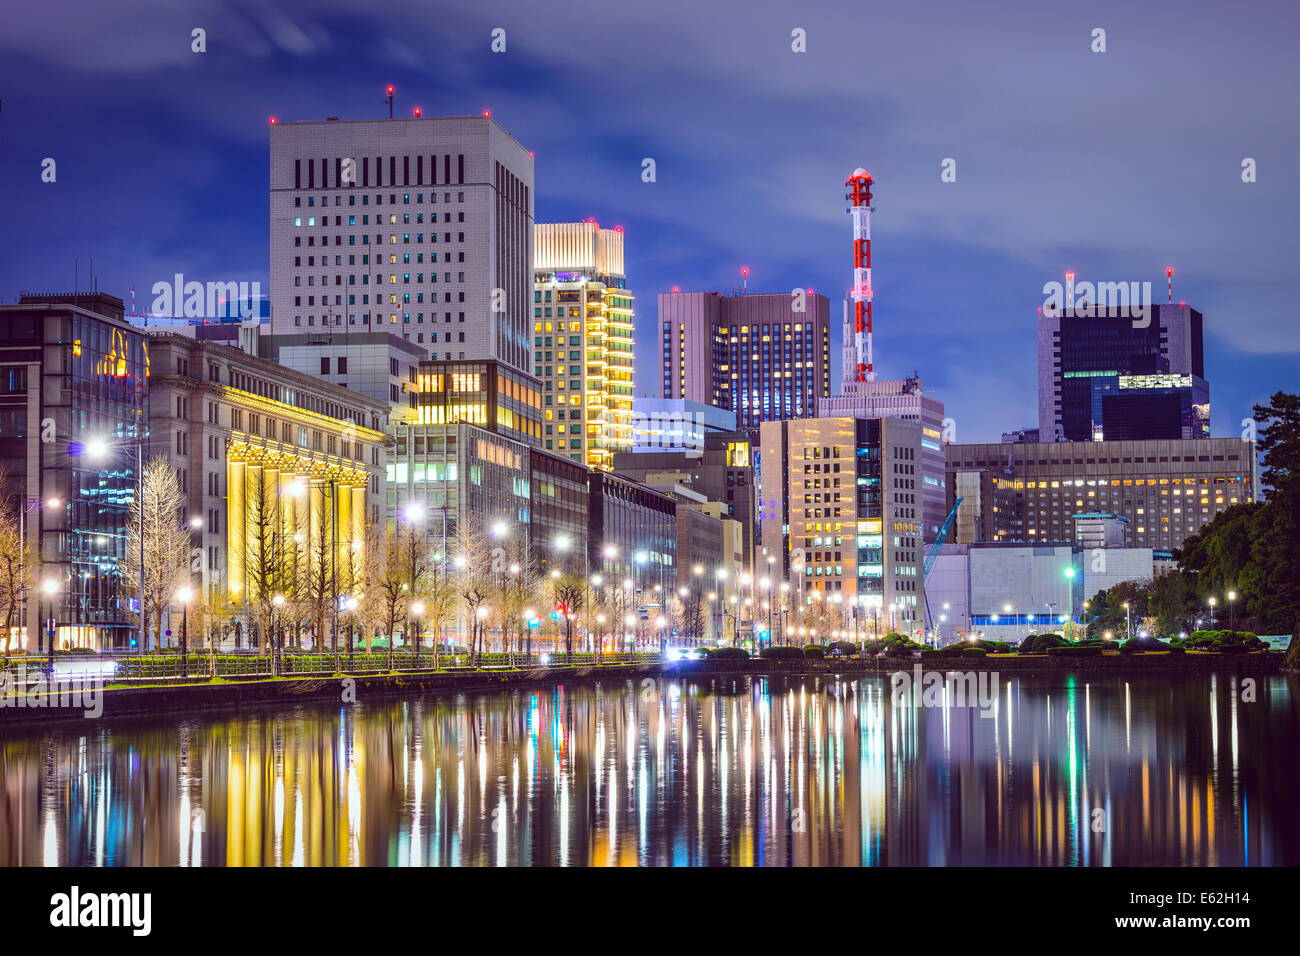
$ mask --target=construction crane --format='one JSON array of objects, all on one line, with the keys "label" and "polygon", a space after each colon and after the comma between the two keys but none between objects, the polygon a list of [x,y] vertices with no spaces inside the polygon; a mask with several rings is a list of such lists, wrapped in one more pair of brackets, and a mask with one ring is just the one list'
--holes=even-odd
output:
[{"label": "construction crane", "polygon": [[964,497],[957,497],[952,508],[947,515],[925,557],[923,568],[923,588],[925,599],[926,625],[927,631],[932,625],[932,617],[929,604],[929,592],[924,587],[924,581],[928,580],[928,577],[953,524],[959,507],[963,501]]}]

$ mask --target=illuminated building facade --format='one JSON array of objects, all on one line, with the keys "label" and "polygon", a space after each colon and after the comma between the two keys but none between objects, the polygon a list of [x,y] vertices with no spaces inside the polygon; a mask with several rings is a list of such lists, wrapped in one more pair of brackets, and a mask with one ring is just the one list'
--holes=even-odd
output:
[{"label": "illuminated building facade", "polygon": [[188,506],[199,567],[196,583],[209,598],[225,593],[243,624],[252,616],[246,607],[276,592],[291,597],[303,574],[319,574],[324,567],[343,595],[355,590],[367,529],[380,521],[386,447],[385,426],[390,405],[237,349],[170,333],[151,334],[153,452],[166,454],[175,469]]},{"label": "illuminated building facade", "polygon": [[486,427],[508,438],[532,445],[540,444],[542,394],[539,380],[502,363],[490,360],[421,361],[417,375],[416,425],[468,423]]},{"label": "illuminated building facade", "polygon": [[[655,621],[660,614],[668,615],[668,603],[676,586],[677,505],[672,497],[621,476],[593,470],[590,474],[589,523],[589,568],[601,568],[614,580],[632,580],[635,593],[635,602],[640,618],[639,636],[645,637],[655,631]],[[605,548],[610,548],[611,557],[605,557]]]},{"label": "illuminated building facade", "polygon": [[[919,423],[922,427],[921,448],[921,490],[923,526],[923,536],[927,543],[934,540],[946,516],[946,463],[943,443],[945,408],[941,400],[926,392],[918,374],[904,379],[857,381],[854,367],[845,367],[842,394],[822,401],[822,413],[829,417],[873,418],[898,418]],[[845,335],[851,335],[847,319]]]},{"label": "illuminated building facade", "polygon": [[1102,512],[1128,519],[1128,541],[1134,547],[1170,552],[1222,511],[1238,503],[1255,501],[1260,491],[1255,443],[1236,439],[1173,439],[1169,440],[947,445],[948,486],[966,498],[959,511],[959,528],[965,523],[975,541],[1069,543],[1074,542],[1076,514]]},{"label": "illuminated building facade", "polygon": [[[44,646],[42,622],[53,622],[56,648],[130,648],[138,627],[132,614],[133,600],[121,587],[120,568],[127,548],[127,517],[138,486],[136,443],[149,440],[147,417],[151,355],[145,334],[125,321],[122,300],[97,293],[84,295],[23,295],[17,305],[0,306],[0,459],[8,473],[4,494],[12,497],[15,515],[21,514],[28,558],[39,567],[37,580],[10,635],[12,647],[35,651]],[[85,447],[92,441],[109,445],[103,460],[95,460]]]},{"label": "illuminated building facade", "polygon": [[616,473],[650,485],[677,484],[701,495],[706,500],[721,505],[721,517],[737,521],[741,529],[741,568],[746,571],[754,571],[754,552],[757,545],[758,521],[758,498],[753,449],[747,431],[708,431],[703,435],[699,451],[650,451],[621,453],[614,458],[614,469]]},{"label": "illuminated building facade", "polygon": [[808,289],[797,295],[786,293],[725,296],[715,292],[672,292],[658,295],[658,312],[662,355],[660,398],[689,400],[735,411],[739,427],[748,430],[756,443],[762,422],[818,417],[823,399],[830,396],[829,299]]},{"label": "illuminated building facade", "polygon": [[533,157],[498,124],[487,115],[340,121],[280,122],[270,126],[270,290],[272,329],[277,334],[329,327],[392,332],[441,359],[492,358],[525,372],[531,369],[531,322],[527,307],[532,285]]},{"label": "illuminated building facade", "polygon": [[463,524],[467,532],[480,533],[500,521],[524,556],[528,553],[530,517],[530,446],[486,428],[464,422],[399,426],[386,474],[388,532],[404,528],[410,516],[406,506],[415,503],[423,506],[420,520],[436,560],[443,561],[456,553],[456,542]]},{"label": "illuminated building facade", "polygon": [[799,581],[799,603],[805,607],[815,602],[834,602],[849,610],[855,608],[859,626],[910,631],[923,627],[923,570],[921,424],[894,418],[827,418],[764,423],[762,443],[767,461],[762,478],[762,544],[768,554],[780,557],[784,566],[775,572],[777,578]]},{"label": "illuminated building facade", "polygon": [[418,366],[421,361],[432,357],[432,353],[391,333],[383,332],[358,332],[345,329],[296,334],[261,336],[257,354],[292,369],[389,404],[392,422],[415,420]]},{"label": "illuminated building facade", "polygon": [[1130,308],[1074,308],[1039,310],[1037,343],[1039,430],[1041,442],[1209,438],[1209,388],[1204,376],[1203,318],[1199,311],[1181,304],[1149,304],[1145,316],[1134,316]]},{"label": "illuminated building facade", "polygon": [[544,382],[544,447],[596,469],[609,471],[614,453],[630,449],[633,443],[633,296],[627,291],[624,270],[624,236],[621,229],[603,229],[593,221],[573,223],[539,223],[534,226],[534,264],[533,321],[534,373]]}]

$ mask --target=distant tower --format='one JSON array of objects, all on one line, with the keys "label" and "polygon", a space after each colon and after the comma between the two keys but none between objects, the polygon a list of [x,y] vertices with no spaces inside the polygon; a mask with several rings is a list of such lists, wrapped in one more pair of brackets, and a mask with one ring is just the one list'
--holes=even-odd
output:
[{"label": "distant tower", "polygon": [[850,294],[854,304],[854,338],[857,362],[857,381],[875,381],[875,376],[872,359],[872,301],[870,231],[871,193],[872,177],[860,166],[852,174],[845,184],[849,189],[845,199],[850,201],[854,232],[854,283]]}]

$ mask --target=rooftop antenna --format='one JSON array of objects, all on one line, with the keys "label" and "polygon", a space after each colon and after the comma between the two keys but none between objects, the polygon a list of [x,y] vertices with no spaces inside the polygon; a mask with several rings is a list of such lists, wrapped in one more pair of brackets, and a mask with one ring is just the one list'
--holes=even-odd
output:
[{"label": "rooftop antenna", "polygon": [[747,279],[749,271],[748,266],[741,268],[742,282],[742,295],[747,295]]},{"label": "rooftop antenna", "polygon": [[395,95],[395,87],[390,83],[386,88],[387,95],[385,101],[389,109],[389,118],[393,119],[393,111]]},{"label": "rooftop antenna", "polygon": [[1167,267],[1166,271],[1168,282],[1168,300],[1169,304],[1172,304],[1172,281],[1173,267]]}]

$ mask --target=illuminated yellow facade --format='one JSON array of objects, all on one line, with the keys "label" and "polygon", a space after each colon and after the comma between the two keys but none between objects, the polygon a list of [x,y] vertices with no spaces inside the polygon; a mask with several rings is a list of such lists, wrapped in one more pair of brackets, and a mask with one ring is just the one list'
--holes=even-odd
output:
[{"label": "illuminated yellow facade", "polygon": [[535,225],[534,372],[544,382],[543,447],[597,469],[611,471],[614,452],[630,450],[634,440],[632,416],[633,386],[633,297],[625,288],[623,272],[623,235],[621,229],[602,229],[594,222]]}]

